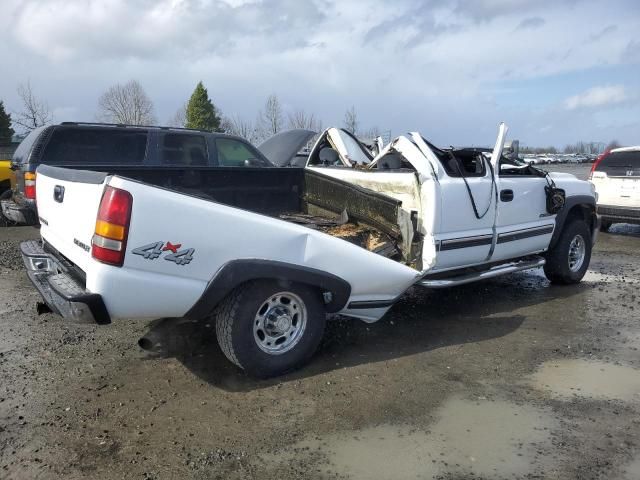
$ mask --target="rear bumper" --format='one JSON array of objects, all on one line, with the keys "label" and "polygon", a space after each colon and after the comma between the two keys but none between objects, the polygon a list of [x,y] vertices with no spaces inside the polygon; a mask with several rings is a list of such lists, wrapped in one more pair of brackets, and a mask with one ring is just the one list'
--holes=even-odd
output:
[{"label": "rear bumper", "polygon": [[112,322],[101,295],[87,291],[81,281],[71,273],[70,269],[54,255],[44,249],[42,243],[38,241],[27,241],[21,243],[20,248],[28,277],[39,292],[50,309],[64,318],[79,323],[95,323],[104,324]]},{"label": "rear bumper", "polygon": [[625,223],[640,224],[640,208],[611,206],[607,205],[597,205],[597,213],[599,218],[604,221],[615,223]]},{"label": "rear bumper", "polygon": [[11,200],[8,200],[0,202],[2,213],[6,218],[16,223],[30,225],[37,225],[38,223],[37,214],[35,208],[27,205],[23,206],[18,204]]}]

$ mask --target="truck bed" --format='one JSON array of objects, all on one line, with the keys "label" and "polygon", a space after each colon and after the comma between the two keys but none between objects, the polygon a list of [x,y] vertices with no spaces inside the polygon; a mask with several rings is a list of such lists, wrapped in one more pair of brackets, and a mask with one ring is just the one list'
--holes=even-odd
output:
[{"label": "truck bed", "polygon": [[344,240],[380,255],[394,259],[399,259],[401,253],[394,238],[387,234],[369,225],[353,221],[350,222],[343,217],[337,217],[321,216],[299,213],[286,213],[277,216],[282,220],[304,226]]},{"label": "truck bed", "polygon": [[348,182],[305,169],[282,168],[278,169],[262,169],[266,174],[260,177],[257,185],[253,183],[256,179],[253,170],[229,169],[224,172],[224,181],[218,181],[203,188],[166,188],[224,204],[263,214],[313,229],[347,241],[373,252],[397,260],[403,260],[399,244],[402,240],[401,228],[398,222],[401,201]]}]

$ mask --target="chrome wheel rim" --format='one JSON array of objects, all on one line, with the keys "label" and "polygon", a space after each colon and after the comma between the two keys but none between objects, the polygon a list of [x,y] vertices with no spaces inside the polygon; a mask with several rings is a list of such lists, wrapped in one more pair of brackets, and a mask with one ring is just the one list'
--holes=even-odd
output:
[{"label": "chrome wheel rim", "polygon": [[272,295],[261,304],[255,316],[253,326],[254,339],[259,348],[266,353],[273,355],[283,354],[296,346],[303,336],[307,322],[307,311],[304,303],[299,296],[291,292],[280,292]]},{"label": "chrome wheel rim", "polygon": [[579,271],[583,264],[585,259],[586,251],[586,245],[584,240],[581,235],[576,235],[572,240],[569,247],[568,263],[569,269],[573,272]]}]

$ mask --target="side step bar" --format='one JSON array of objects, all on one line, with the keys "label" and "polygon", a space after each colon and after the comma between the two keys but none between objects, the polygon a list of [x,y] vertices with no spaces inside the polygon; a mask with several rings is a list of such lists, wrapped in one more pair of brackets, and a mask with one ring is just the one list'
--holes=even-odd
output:
[{"label": "side step bar", "polygon": [[498,265],[484,271],[461,275],[449,278],[432,279],[424,278],[415,284],[431,288],[444,288],[466,284],[524,270],[541,267],[547,262],[541,256],[530,260],[522,260],[505,264]]}]

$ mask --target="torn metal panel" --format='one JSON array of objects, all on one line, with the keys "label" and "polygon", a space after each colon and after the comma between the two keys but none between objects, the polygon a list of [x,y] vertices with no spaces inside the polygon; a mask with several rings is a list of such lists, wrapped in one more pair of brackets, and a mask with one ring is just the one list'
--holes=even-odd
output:
[{"label": "torn metal panel", "polygon": [[305,184],[303,200],[308,203],[339,214],[346,210],[349,217],[373,226],[396,239],[401,238],[401,230],[397,222],[402,202],[398,200],[348,182],[307,169],[305,173]]}]

